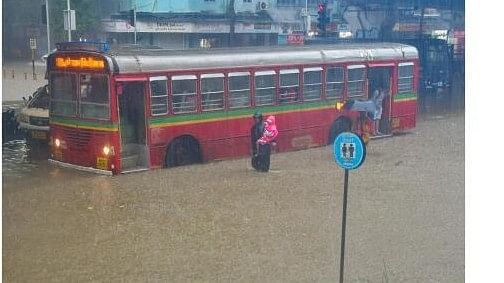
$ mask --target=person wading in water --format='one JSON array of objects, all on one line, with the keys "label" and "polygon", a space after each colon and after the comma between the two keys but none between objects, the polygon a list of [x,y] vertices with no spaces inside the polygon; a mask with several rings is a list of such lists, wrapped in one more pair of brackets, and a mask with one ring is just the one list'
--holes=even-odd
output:
[{"label": "person wading in water", "polygon": [[271,146],[275,141],[278,136],[278,131],[275,122],[275,117],[269,115],[264,124],[264,130],[261,138],[257,140],[258,150],[257,170],[263,172],[268,172],[270,167],[270,162]]},{"label": "person wading in water", "polygon": [[262,115],[260,112],[256,112],[253,116],[254,122],[254,124],[251,129],[251,138],[252,158],[251,163],[253,168],[257,170],[259,170],[258,163],[257,164],[258,158],[258,148],[257,141],[262,137],[264,130],[264,124]]}]

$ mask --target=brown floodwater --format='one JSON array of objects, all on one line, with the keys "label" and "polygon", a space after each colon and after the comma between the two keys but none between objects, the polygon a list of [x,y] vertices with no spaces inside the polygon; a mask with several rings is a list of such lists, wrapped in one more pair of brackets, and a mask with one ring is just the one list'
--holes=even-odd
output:
[{"label": "brown floodwater", "polygon": [[[82,281],[105,282],[337,282],[339,266],[343,172],[334,162],[330,146],[272,155],[272,171],[265,173],[253,171],[247,158],[109,177],[60,168],[49,164],[43,156],[33,155],[22,141],[15,141],[3,145],[2,189],[3,243],[3,281],[8,282],[67,282]],[[361,168],[350,172],[346,242],[345,282],[464,282],[464,113],[440,114],[420,119],[415,130],[389,138],[370,141],[366,160]]]}]

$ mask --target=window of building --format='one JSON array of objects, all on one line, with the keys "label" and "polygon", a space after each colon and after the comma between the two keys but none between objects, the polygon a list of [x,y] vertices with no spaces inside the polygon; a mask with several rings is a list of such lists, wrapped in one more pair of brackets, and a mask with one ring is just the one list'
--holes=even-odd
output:
[{"label": "window of building", "polygon": [[50,89],[51,100],[51,105],[50,110],[51,114],[67,116],[77,116],[77,88],[76,75],[68,73],[53,73],[50,82],[51,82]]},{"label": "window of building", "polygon": [[365,84],[365,66],[363,65],[351,65],[353,66],[348,66],[348,96],[351,97],[355,97],[364,96],[365,94],[364,90]]},{"label": "window of building", "polygon": [[250,104],[250,72],[238,72],[234,73],[228,73],[229,101],[229,108],[235,108],[248,107]]},{"label": "window of building", "polygon": [[275,71],[263,71],[255,73],[255,103],[257,106],[266,105],[270,105],[274,103],[275,97]]},{"label": "window of building", "polygon": [[243,0],[244,3],[252,3],[252,0]]},{"label": "window of building", "polygon": [[160,76],[158,77],[152,77],[150,78],[151,112],[152,116],[167,114],[168,112],[168,104],[167,81],[167,76]]},{"label": "window of building", "polygon": [[299,91],[299,69],[288,69],[286,70],[280,70],[280,103],[290,103],[298,101]]},{"label": "window of building", "polygon": [[105,75],[95,74],[80,74],[80,116],[83,118],[104,119],[108,119],[110,115],[109,99],[109,93],[107,77]]},{"label": "window of building", "polygon": [[315,100],[319,100],[321,98],[322,86],[322,68],[317,67],[315,68],[305,68],[304,71],[303,93],[303,97],[305,101]]},{"label": "window of building", "polygon": [[399,66],[399,72],[398,89],[398,93],[405,93],[412,92],[413,90],[413,63],[400,63]]},{"label": "window of building", "polygon": [[307,3],[309,7],[316,7],[316,5],[321,1],[319,0],[277,0],[277,6],[299,6],[304,7]]},{"label": "window of building", "polygon": [[328,67],[326,73],[326,97],[329,98],[339,98],[343,97],[344,87],[344,68],[342,67]]},{"label": "window of building", "polygon": [[176,76],[172,77],[172,81],[173,111],[175,114],[192,112],[196,111],[196,76],[192,75],[184,75],[180,76]]},{"label": "window of building", "polygon": [[201,90],[202,106],[202,110],[205,111],[219,110],[224,108],[224,74],[220,73],[216,74],[205,74],[201,75]]}]

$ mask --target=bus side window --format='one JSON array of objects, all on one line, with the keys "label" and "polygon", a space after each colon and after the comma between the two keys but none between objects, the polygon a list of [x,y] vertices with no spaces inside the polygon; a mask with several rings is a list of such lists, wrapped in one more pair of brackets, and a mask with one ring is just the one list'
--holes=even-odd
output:
[{"label": "bus side window", "polygon": [[303,93],[303,97],[305,101],[316,100],[320,100],[321,96],[322,88],[321,89],[322,83],[322,68],[318,67],[313,68],[305,68],[304,70]]},{"label": "bus side window", "polygon": [[337,98],[341,98],[343,97],[344,85],[344,68],[342,67],[328,67],[326,73],[326,96],[328,99]]},{"label": "bus side window", "polygon": [[201,74],[201,96],[202,110],[205,111],[219,110],[224,108],[224,74],[218,73],[220,74]]},{"label": "bus side window", "polygon": [[167,76],[161,76],[157,77],[150,77],[150,84],[151,106],[151,115],[155,116],[158,115],[163,115],[168,113],[168,104],[167,81]]},{"label": "bus side window", "polygon": [[267,105],[272,105],[275,100],[275,71],[261,71],[255,73],[255,102],[256,106]]},{"label": "bus side window", "polygon": [[250,72],[238,72],[236,73],[228,73],[229,81],[228,79],[229,99],[229,108],[237,108],[248,107],[250,104],[250,80],[249,82]]},{"label": "bus side window", "polygon": [[289,69],[287,70],[280,70],[280,103],[291,103],[299,100],[299,69]]},{"label": "bus side window", "polygon": [[413,92],[413,63],[400,63],[399,66],[399,72],[398,77],[399,75],[398,84],[398,93],[406,93]]},{"label": "bus side window", "polygon": [[184,75],[180,76],[172,76],[172,91],[173,101],[172,105],[173,109],[173,113],[177,114],[181,113],[196,112],[196,76],[192,75]]},{"label": "bus side window", "polygon": [[363,65],[352,65],[347,67],[348,69],[348,97],[364,97],[365,95],[365,66]]}]

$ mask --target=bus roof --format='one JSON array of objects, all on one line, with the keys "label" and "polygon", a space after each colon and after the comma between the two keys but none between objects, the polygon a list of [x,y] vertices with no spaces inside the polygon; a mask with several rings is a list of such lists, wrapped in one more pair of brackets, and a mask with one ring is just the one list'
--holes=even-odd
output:
[{"label": "bus roof", "polygon": [[261,46],[237,48],[178,50],[152,49],[114,50],[107,54],[114,62],[115,68],[114,73],[121,73],[156,72],[198,69],[253,67],[262,67],[278,65],[317,64],[322,64],[338,62],[366,62],[380,60],[412,60],[418,58],[418,53],[415,47],[408,45],[396,43],[361,43],[356,44],[311,45],[307,46],[275,46],[267,47]]}]

